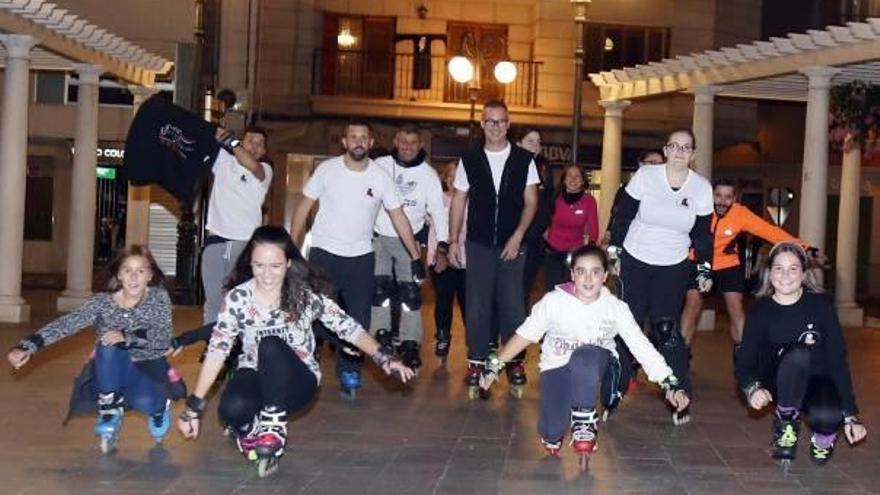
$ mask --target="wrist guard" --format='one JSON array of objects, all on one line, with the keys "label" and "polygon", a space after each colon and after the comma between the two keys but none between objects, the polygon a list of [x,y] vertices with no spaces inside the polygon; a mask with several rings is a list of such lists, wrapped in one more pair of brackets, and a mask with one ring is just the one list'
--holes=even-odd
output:
[{"label": "wrist guard", "polygon": [[747,401],[749,399],[753,393],[762,388],[761,382],[755,381],[743,389],[743,392]]},{"label": "wrist guard", "polygon": [[219,146],[229,153],[234,155],[234,149],[239,146],[240,146],[241,142],[235,136],[232,132],[226,130],[217,140]]},{"label": "wrist guard", "polygon": [[659,384],[660,388],[667,394],[674,393],[678,391],[683,389],[680,384],[679,381],[675,375],[669,375]]},{"label": "wrist guard", "polygon": [[846,425],[861,425],[863,424],[858,417],[859,416],[853,415],[849,415],[851,416],[845,416],[843,420],[845,426]]},{"label": "wrist guard", "polygon": [[421,284],[427,277],[425,266],[421,261],[421,259],[413,259],[411,262],[411,270],[412,278],[413,282],[417,284]]},{"label": "wrist guard", "polygon": [[199,398],[193,394],[190,394],[186,400],[186,404],[187,410],[195,414],[195,418],[201,417],[205,410],[207,405],[207,401],[205,399]]},{"label": "wrist guard", "polygon": [[703,293],[708,292],[712,288],[711,266],[707,261],[696,265],[697,272],[696,279],[698,291]]},{"label": "wrist guard", "polygon": [[371,357],[374,362],[378,367],[383,368],[389,363],[397,359],[396,355],[394,353],[393,349],[389,346],[383,344]]},{"label": "wrist guard", "polygon": [[490,354],[486,361],[485,370],[494,374],[500,374],[506,366],[505,362],[499,359],[497,355],[493,353],[494,354]]}]

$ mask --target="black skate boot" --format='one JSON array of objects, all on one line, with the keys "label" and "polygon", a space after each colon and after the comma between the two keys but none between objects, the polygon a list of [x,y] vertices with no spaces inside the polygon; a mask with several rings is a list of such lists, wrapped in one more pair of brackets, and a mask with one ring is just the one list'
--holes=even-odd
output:
[{"label": "black skate boot", "polygon": [[258,477],[263,478],[277,470],[279,458],[283,455],[287,439],[287,412],[274,406],[266,406],[259,412],[259,425],[254,446],[257,458]]},{"label": "black skate boot", "polygon": [[435,334],[435,355],[439,358],[441,365],[445,365],[450,350],[451,340],[450,329],[440,329],[438,328]]},{"label": "black skate boot", "polygon": [[509,362],[506,367],[506,371],[509,385],[509,390],[511,395],[516,398],[522,398],[527,380],[523,363],[521,360],[516,359]]},{"label": "black skate boot", "polygon": [[773,450],[772,457],[780,462],[783,468],[787,470],[790,466],[791,462],[796,456],[796,450],[798,439],[799,424],[796,413],[785,413],[777,411],[773,426]]},{"label": "black skate boot", "polygon": [[810,453],[811,459],[813,463],[819,466],[826,464],[831,458],[833,454],[835,440],[831,440],[830,446],[824,447],[819,447],[817,440],[817,435],[814,433],[811,438]]},{"label": "black skate boot", "polygon": [[420,344],[414,341],[403,341],[399,348],[399,353],[402,360],[405,365],[417,372],[422,364],[420,357]]},{"label": "black skate boot", "polygon": [[465,378],[468,391],[468,399],[473,400],[478,398],[487,399],[489,396],[489,391],[480,389],[480,378],[485,367],[485,361],[481,360],[468,360],[468,369]]},{"label": "black skate boot", "polygon": [[589,456],[595,451],[596,447],[598,431],[598,422],[599,418],[595,408],[573,408],[571,412],[571,433],[572,431],[571,445],[576,454],[580,455],[580,465],[581,469],[586,469]]}]

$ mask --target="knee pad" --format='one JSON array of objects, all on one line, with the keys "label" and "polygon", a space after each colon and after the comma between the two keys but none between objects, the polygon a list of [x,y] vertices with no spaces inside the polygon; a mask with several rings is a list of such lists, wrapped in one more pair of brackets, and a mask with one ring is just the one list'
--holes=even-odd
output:
[{"label": "knee pad", "polygon": [[390,307],[392,294],[393,294],[395,286],[395,282],[390,275],[377,275],[375,278],[375,288],[373,298],[372,305],[376,307]]},{"label": "knee pad", "polygon": [[420,309],[422,302],[420,290],[420,286],[418,284],[411,282],[402,282],[400,285],[400,298],[403,310],[406,311],[416,311]]},{"label": "knee pad", "polygon": [[659,318],[652,323],[652,333],[654,342],[657,347],[674,348],[683,340],[681,334],[679,324],[677,319],[669,318]]}]

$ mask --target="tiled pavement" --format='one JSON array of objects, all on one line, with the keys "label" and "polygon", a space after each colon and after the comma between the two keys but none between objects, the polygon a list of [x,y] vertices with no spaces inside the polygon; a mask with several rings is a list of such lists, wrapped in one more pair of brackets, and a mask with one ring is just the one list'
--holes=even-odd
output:
[{"label": "tiled pavement", "polygon": [[[732,390],[730,346],[723,332],[700,332],[694,352],[695,422],[683,427],[674,428],[652,385],[644,385],[600,431],[600,449],[592,458],[588,472],[580,472],[575,458],[566,448],[560,459],[545,458],[536,436],[537,390],[533,381],[522,400],[509,399],[499,386],[489,401],[467,401],[461,379],[464,367],[462,333],[458,330],[448,371],[440,368],[427,350],[425,368],[412,388],[387,383],[370,368],[361,396],[353,403],[339,398],[329,355],[324,359],[325,382],[314,405],[291,424],[290,448],[275,476],[259,480],[253,467],[239,456],[216,422],[214,399],[203,436],[195,443],[183,441],[176,432],[167,437],[163,448],[153,448],[142,417],[128,414],[118,454],[101,457],[92,430],[93,418],[76,418],[64,427],[60,426],[72,380],[94,340],[88,331],[37,355],[23,372],[0,374],[0,426],[0,494],[261,494],[265,493],[344,494],[674,494],[845,494],[880,493],[880,443],[875,436],[880,432],[880,329],[847,330],[852,366],[863,418],[869,427],[869,440],[855,449],[840,444],[831,465],[816,469],[807,459],[802,430],[800,455],[787,477],[768,458],[770,417],[749,415]],[[27,294],[36,303],[31,325],[0,325],[0,348],[6,349],[32,328],[52,318],[50,293]],[[188,351],[174,361],[191,384],[197,372],[197,350]],[[193,308],[179,308],[174,316],[178,330],[194,325],[200,312]]]}]

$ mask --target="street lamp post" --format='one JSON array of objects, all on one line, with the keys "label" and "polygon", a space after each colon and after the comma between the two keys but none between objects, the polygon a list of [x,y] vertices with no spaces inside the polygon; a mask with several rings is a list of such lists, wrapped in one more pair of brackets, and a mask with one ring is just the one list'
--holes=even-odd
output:
[{"label": "street lamp post", "polygon": [[[469,145],[472,141],[476,130],[475,109],[480,90],[480,68],[482,64],[479,59],[474,63],[467,57],[459,55],[451,58],[448,64],[448,71],[453,80],[461,84],[468,84],[468,97],[470,104],[469,131]],[[508,84],[514,81],[517,76],[517,69],[514,63],[503,59],[494,66],[493,74],[497,81],[503,84]]]},{"label": "street lamp post", "polygon": [[575,76],[572,129],[572,163],[578,163],[579,137],[581,125],[582,93],[583,89],[584,63],[585,48],[584,47],[584,29],[587,18],[587,8],[591,0],[571,0],[575,7],[575,41],[576,41],[574,54],[575,58]]}]

